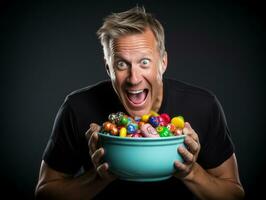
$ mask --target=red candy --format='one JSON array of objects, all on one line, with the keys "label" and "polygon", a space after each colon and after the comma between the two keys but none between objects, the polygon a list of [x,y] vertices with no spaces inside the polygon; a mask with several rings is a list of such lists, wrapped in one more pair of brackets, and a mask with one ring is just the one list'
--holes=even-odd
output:
[{"label": "red candy", "polygon": [[160,115],[161,119],[162,117],[163,119],[166,124],[170,123],[171,119],[169,115],[165,113],[164,113]]}]

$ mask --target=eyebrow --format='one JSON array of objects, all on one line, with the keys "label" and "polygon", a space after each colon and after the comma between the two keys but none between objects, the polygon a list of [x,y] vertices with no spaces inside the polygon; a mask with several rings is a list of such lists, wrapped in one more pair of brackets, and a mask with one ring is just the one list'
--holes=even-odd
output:
[{"label": "eyebrow", "polygon": [[[128,61],[126,58],[121,55],[122,54],[116,53],[118,54],[114,55],[114,60],[121,60]],[[152,57],[151,54],[143,53],[142,55],[141,53],[139,57],[141,58],[138,60],[142,60],[144,58],[150,59],[150,61]]]},{"label": "eyebrow", "polygon": [[114,62],[125,61],[123,62],[130,63],[128,60],[120,56],[114,56]]}]

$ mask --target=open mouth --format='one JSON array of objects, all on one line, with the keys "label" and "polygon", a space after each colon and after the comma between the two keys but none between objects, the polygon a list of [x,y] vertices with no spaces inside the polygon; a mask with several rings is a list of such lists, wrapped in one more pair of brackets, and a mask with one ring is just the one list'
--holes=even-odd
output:
[{"label": "open mouth", "polygon": [[149,90],[147,89],[144,89],[140,90],[128,90],[126,91],[128,99],[131,103],[132,104],[136,106],[138,105],[142,105],[145,101],[147,97],[148,93]]}]

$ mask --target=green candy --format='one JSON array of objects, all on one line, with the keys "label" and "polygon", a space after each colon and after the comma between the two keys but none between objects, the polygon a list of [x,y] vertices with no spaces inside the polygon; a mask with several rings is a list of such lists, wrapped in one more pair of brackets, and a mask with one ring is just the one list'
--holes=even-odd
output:
[{"label": "green candy", "polygon": [[156,127],[158,128],[156,129],[160,136],[161,137],[167,137],[172,136],[172,134],[167,127],[161,126],[160,127]]},{"label": "green candy", "polygon": [[123,116],[122,116],[119,122],[120,125],[124,125],[124,126],[128,124],[129,121],[127,117]]}]

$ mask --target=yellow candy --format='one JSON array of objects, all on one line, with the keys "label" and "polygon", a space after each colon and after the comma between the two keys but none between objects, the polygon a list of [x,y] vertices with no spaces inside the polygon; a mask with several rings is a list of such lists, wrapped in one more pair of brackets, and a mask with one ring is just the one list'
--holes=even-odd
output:
[{"label": "yellow candy", "polygon": [[156,117],[160,115],[158,113],[154,111],[150,111],[149,115],[150,113],[150,116],[153,116]]},{"label": "yellow candy", "polygon": [[179,116],[172,118],[171,123],[175,125],[176,128],[180,128],[183,129],[184,127],[185,121],[184,123],[184,118],[182,116]]},{"label": "yellow candy", "polygon": [[148,114],[144,115],[141,117],[141,121],[146,122],[148,122],[150,115],[151,114]]},{"label": "yellow candy", "polygon": [[120,130],[119,136],[122,137],[126,137],[127,135],[127,129],[124,127],[123,126]]}]

